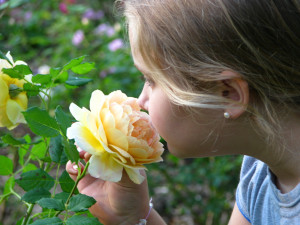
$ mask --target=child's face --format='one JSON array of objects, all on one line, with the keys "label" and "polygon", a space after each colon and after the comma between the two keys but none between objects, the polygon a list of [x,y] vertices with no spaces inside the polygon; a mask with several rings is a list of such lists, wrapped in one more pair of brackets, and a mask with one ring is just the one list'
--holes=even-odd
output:
[{"label": "child's face", "polygon": [[[139,105],[145,110],[147,110],[151,118],[152,123],[162,137],[167,141],[170,152],[175,155],[182,158],[191,157],[200,157],[213,155],[221,153],[216,153],[216,147],[218,150],[220,146],[217,146],[215,141],[216,139],[215,132],[211,132],[219,127],[219,125],[215,123],[216,116],[222,115],[222,113],[210,110],[203,110],[203,114],[199,115],[194,115],[194,118],[182,108],[175,105],[171,102],[159,85],[151,81],[146,80],[142,92],[139,97],[138,100]],[[135,60],[136,67],[144,72],[143,65],[138,64],[138,60]],[[194,122],[196,118],[197,122]]]},{"label": "child's face", "polygon": [[[217,121],[222,121],[223,115],[223,110],[213,110],[205,109],[201,110],[201,114],[192,115],[181,107],[175,105],[171,102],[166,94],[159,85],[147,80],[148,76],[151,77],[151,75],[145,68],[137,51],[133,51],[133,58],[136,66],[144,75],[147,78],[142,91],[138,100],[140,106],[149,113],[152,123],[159,133],[168,143],[168,148],[172,154],[182,158],[191,157],[200,157],[226,154],[226,148],[223,144],[229,143],[226,141],[220,140],[219,135],[223,126]],[[132,51],[134,48],[134,43],[130,37]],[[222,148],[222,153],[218,151]]]}]

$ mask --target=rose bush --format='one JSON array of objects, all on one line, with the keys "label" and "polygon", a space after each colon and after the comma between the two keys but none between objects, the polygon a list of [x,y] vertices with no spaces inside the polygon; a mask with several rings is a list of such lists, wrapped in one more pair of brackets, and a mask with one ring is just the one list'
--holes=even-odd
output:
[{"label": "rose bush", "polygon": [[115,182],[120,181],[124,168],[132,181],[139,184],[145,179],[139,172],[140,169],[146,169],[143,164],[162,161],[163,145],[159,142],[160,138],[150,121],[150,117],[146,113],[141,111],[136,98],[128,97],[120,91],[115,91],[106,96],[100,90],[96,90],[92,94],[90,101],[90,110],[84,108],[80,108],[73,103],[70,106],[70,112],[78,122],[73,123],[67,130],[67,138],[74,139],[78,149],[82,149],[91,154],[90,163],[88,170],[92,176],[106,180]]},{"label": "rose bush", "polygon": [[[28,65],[22,61],[18,61],[14,62],[12,57],[9,51],[6,55],[8,60],[0,59],[0,93],[1,91],[0,98],[0,127],[7,127],[8,129],[12,129],[20,123],[26,123],[22,111],[27,109],[28,100],[26,92],[22,91],[23,86],[26,80],[22,79],[13,78],[2,72],[2,69],[7,69],[12,68],[18,65]],[[9,64],[8,59],[10,62]]]}]

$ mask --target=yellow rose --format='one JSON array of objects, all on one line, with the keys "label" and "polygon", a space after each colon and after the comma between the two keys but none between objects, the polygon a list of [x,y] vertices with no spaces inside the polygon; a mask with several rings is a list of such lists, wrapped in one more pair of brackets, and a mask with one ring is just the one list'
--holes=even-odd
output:
[{"label": "yellow rose", "polygon": [[157,132],[151,124],[149,116],[145,112],[141,112],[136,98],[128,97],[120,91],[113,92],[108,95],[104,95],[100,90],[96,90],[92,94],[90,101],[90,110],[84,108],[80,108],[73,103],[70,106],[70,111],[74,117],[78,122],[73,123],[71,127],[67,129],[67,135],[69,139],[74,139],[78,149],[82,149],[91,154],[89,172],[93,177],[115,182],[120,181],[124,168],[132,181],[139,184],[145,179],[139,172],[140,169],[146,169],[143,164],[162,161],[161,155],[163,152],[163,145],[159,142],[160,138]]},{"label": "yellow rose", "polygon": [[0,127],[7,127],[8,129],[12,129],[16,127],[20,123],[24,123],[26,122],[22,113],[22,111],[27,109],[28,100],[27,96],[25,92],[19,92],[21,93],[15,92],[13,95],[13,89],[20,88],[22,89],[25,82],[24,80],[15,79],[3,73],[2,70],[4,68],[11,68],[16,65],[20,65],[22,64],[26,65],[26,63],[22,61],[18,61],[14,62],[9,52],[5,55],[10,61],[13,65],[13,66],[6,60],[0,58]]}]

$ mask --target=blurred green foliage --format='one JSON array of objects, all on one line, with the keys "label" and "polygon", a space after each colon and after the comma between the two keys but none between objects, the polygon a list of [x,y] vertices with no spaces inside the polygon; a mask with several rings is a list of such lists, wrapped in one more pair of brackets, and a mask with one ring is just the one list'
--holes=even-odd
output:
[{"label": "blurred green foliage", "polygon": [[[84,55],[88,55],[88,60],[95,63],[95,68],[87,74],[82,74],[82,78],[90,78],[94,81],[75,90],[70,86],[59,86],[52,95],[52,108],[59,104],[66,110],[71,102],[75,101],[79,106],[87,106],[92,90],[99,89],[106,93],[119,89],[128,95],[136,97],[138,96],[143,84],[140,78],[140,74],[133,65],[123,19],[113,9],[113,0],[53,0],[49,1],[37,0],[0,0],[0,50],[4,53],[10,50],[14,58],[26,61],[35,73],[48,73],[49,66],[54,68],[58,65],[63,65],[73,58]],[[234,194],[238,179],[241,160],[241,156],[234,156],[198,159],[179,159],[166,152],[164,156],[165,162],[148,166],[149,170],[149,178],[150,192],[154,199],[155,208],[169,224],[202,224],[211,225],[226,224],[231,212],[234,201]],[[7,216],[16,216],[11,214]],[[2,220],[6,219],[2,216]]]}]

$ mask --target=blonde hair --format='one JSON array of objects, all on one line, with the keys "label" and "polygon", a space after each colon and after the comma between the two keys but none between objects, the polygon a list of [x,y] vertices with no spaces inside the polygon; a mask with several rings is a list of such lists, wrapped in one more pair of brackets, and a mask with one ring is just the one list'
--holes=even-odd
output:
[{"label": "blonde hair", "polygon": [[231,70],[239,73],[244,80],[248,82],[250,90],[250,101],[248,108],[250,121],[254,121],[268,137],[271,143],[278,138],[280,111],[278,105],[283,109],[299,107],[300,99],[300,50],[300,5],[299,0],[194,0],[124,0],[119,2],[131,27],[135,45],[135,50],[141,56],[143,63],[151,73],[152,79],[162,87],[174,103],[188,108],[192,110],[196,108],[225,108],[226,99],[216,95],[218,81],[225,79],[219,74],[225,70]]}]

